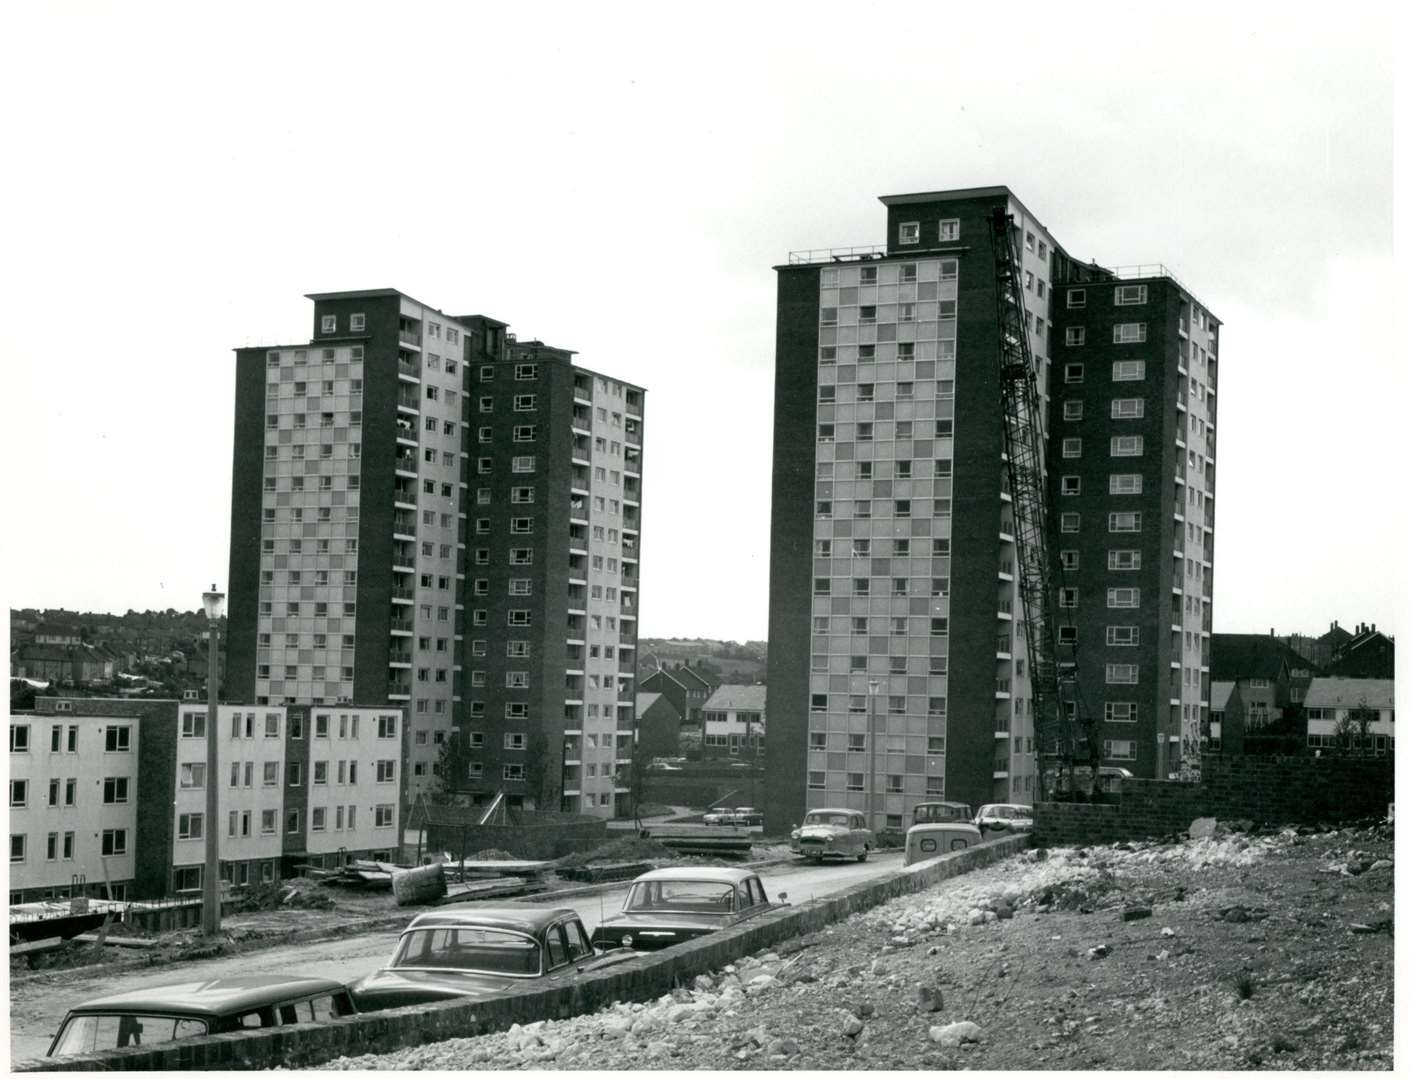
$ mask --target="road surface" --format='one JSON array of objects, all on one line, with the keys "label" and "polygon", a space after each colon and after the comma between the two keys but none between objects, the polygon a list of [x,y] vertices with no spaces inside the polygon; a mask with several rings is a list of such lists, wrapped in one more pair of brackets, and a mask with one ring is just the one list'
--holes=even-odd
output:
[{"label": "road surface", "polygon": [[[68,1007],[88,999],[172,983],[212,979],[237,973],[279,972],[351,982],[375,969],[390,957],[398,936],[396,932],[381,932],[286,948],[272,948],[233,956],[145,970],[132,970],[87,976],[62,970],[11,987],[11,1059],[43,1056]],[[902,861],[901,852],[876,853],[867,863],[791,864],[765,868],[760,875],[771,900],[784,893],[790,903],[800,903],[845,889],[859,881],[898,869]],[[566,898],[561,904],[577,909],[590,934],[604,914],[620,909],[628,888],[624,885],[601,894]]]}]

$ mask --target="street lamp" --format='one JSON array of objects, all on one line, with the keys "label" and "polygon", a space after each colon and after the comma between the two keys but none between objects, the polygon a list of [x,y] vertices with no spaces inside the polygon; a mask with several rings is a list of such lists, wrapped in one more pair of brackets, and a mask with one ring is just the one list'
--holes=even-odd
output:
[{"label": "street lamp", "polygon": [[208,672],[208,710],[206,720],[206,768],[205,865],[202,880],[203,909],[202,928],[204,934],[213,935],[219,932],[221,919],[218,836],[218,728],[217,717],[219,674],[219,634],[218,621],[221,616],[225,594],[218,592],[213,582],[210,591],[203,593],[203,604],[209,625]]},{"label": "street lamp", "polygon": [[867,792],[868,828],[876,829],[875,812],[875,798],[876,776],[875,768],[876,754],[876,700],[880,684],[879,680],[873,679],[868,682],[869,700],[868,727],[869,766]]}]

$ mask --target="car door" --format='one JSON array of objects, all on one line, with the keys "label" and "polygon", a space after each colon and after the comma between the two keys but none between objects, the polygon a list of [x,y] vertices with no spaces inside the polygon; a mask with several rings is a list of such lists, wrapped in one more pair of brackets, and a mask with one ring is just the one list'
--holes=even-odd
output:
[{"label": "car door", "polygon": [[758,877],[751,876],[744,883],[750,897],[751,904],[748,914],[752,917],[768,910],[770,905],[762,883]]}]

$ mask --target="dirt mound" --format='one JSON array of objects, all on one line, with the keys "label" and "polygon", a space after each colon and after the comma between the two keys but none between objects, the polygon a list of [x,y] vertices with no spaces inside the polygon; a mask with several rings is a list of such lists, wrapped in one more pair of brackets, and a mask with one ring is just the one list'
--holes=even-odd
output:
[{"label": "dirt mound", "polygon": [[573,867],[591,864],[650,860],[655,861],[680,861],[680,856],[671,849],[654,840],[644,840],[637,837],[624,837],[609,842],[587,852],[572,852],[556,861],[557,867]]},{"label": "dirt mound", "polygon": [[502,849],[489,848],[480,850],[467,857],[467,861],[519,861],[519,857]]}]

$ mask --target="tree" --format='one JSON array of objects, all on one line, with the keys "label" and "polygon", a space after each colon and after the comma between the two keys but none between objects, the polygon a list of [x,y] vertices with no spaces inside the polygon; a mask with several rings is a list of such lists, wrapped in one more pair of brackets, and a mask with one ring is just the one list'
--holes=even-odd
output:
[{"label": "tree", "polygon": [[1336,729],[1343,752],[1352,756],[1367,756],[1372,752],[1370,733],[1371,724],[1378,718],[1378,712],[1367,704],[1366,697],[1359,699],[1358,705],[1346,710],[1338,720]]}]

